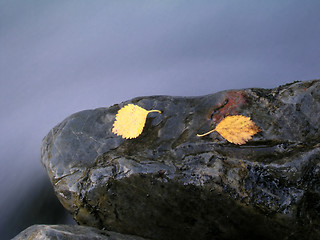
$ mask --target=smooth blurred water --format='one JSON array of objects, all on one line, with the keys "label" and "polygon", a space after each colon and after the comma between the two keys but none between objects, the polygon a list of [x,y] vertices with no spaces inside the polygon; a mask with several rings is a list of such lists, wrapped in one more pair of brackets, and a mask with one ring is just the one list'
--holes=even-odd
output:
[{"label": "smooth blurred water", "polygon": [[[133,0],[129,1],[103,0],[90,1],[74,0],[63,1],[9,0],[0,0],[0,107],[1,111],[0,124],[0,188],[1,192],[0,205],[0,229],[2,236],[12,237],[24,226],[42,220],[36,216],[28,218],[29,213],[20,210],[38,206],[30,203],[33,196],[46,197],[41,194],[43,187],[50,188],[47,177],[40,163],[40,148],[42,139],[52,127],[74,112],[86,109],[109,106],[131,98],[143,95],[203,95],[226,89],[256,87],[271,88],[296,80],[308,80],[320,78],[320,19],[319,15],[320,1],[281,0],[255,1],[251,0],[207,1]],[[52,212],[43,210],[43,215],[48,215],[48,222],[65,222],[64,217],[59,220],[53,216],[49,219]],[[24,219],[24,225],[16,219]],[[16,220],[11,222],[14,214]]]}]

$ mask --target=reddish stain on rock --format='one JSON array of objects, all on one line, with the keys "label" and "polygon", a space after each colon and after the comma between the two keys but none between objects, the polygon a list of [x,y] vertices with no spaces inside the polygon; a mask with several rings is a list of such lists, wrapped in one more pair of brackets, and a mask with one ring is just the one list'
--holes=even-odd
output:
[{"label": "reddish stain on rock", "polygon": [[211,117],[210,115],[211,120],[215,123],[219,123],[221,120],[227,116],[232,115],[237,115],[239,110],[242,106],[246,104],[247,94],[243,91],[239,90],[241,91],[229,91],[227,92],[223,101],[211,111]]}]

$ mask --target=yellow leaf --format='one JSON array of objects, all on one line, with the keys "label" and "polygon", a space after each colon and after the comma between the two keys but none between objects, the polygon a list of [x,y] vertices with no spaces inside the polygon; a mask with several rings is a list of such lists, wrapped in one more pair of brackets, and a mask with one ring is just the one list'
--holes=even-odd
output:
[{"label": "yellow leaf", "polygon": [[201,137],[206,135],[214,131],[216,131],[228,141],[232,143],[240,145],[244,144],[249,140],[253,138],[251,137],[257,133],[257,132],[261,131],[250,118],[245,116],[240,115],[237,115],[233,116],[228,116],[226,117],[222,120],[220,122],[216,127],[216,128],[206,133],[201,135],[197,134],[197,136]]},{"label": "yellow leaf", "polygon": [[134,138],[138,137],[142,132],[145,124],[148,113],[152,112],[156,112],[161,113],[161,111],[157,110],[151,110],[149,111],[142,108],[136,105],[132,104],[128,104],[119,110],[116,116],[116,119],[113,125],[113,127],[112,132],[127,139]]}]

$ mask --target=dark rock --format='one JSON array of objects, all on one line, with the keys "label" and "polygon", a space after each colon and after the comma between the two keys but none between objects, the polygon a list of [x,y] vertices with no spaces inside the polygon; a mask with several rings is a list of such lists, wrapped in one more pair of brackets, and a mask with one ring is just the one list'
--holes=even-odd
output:
[{"label": "dark rock", "polygon": [[87,240],[91,239],[98,240],[144,240],[145,238],[122,234],[109,231],[104,231],[100,230],[90,227],[74,225],[73,226],[67,225],[33,225],[23,231],[11,240],[26,240],[24,239],[33,240],[45,240],[43,239],[52,240],[57,240],[55,239],[64,240]]},{"label": "dark rock", "polygon": [[[200,97],[176,97],[162,96],[142,97],[106,108],[83,111],[72,115],[51,130],[44,140],[42,148],[42,161],[54,186],[57,195],[63,205],[73,216],[75,220],[81,224],[157,239],[320,239],[320,147],[319,143],[320,101],[320,80],[291,83],[274,89],[251,89],[226,91]],[[136,139],[126,140],[114,135],[111,130],[117,111],[127,103],[133,103],[145,108],[162,110],[162,114],[151,113],[148,117],[143,133]],[[216,132],[202,138],[197,137],[196,133],[204,133],[213,128],[224,116],[239,114],[250,117],[262,131],[257,134],[246,144],[240,146],[228,142]]]}]

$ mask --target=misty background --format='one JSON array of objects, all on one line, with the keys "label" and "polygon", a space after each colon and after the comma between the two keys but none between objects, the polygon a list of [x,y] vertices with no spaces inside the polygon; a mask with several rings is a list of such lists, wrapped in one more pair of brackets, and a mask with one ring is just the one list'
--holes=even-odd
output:
[{"label": "misty background", "polygon": [[155,95],[194,96],[210,94],[221,90],[253,87],[270,88],[297,80],[308,80],[320,78],[320,0],[270,0],[266,1],[242,0],[202,0],[198,1],[184,0],[97,0],[93,1],[73,0],[58,1],[42,0],[0,0],[0,193],[0,235],[3,239],[10,238],[34,223],[73,223],[71,217],[65,214],[55,196],[46,174],[40,162],[40,150],[42,138],[56,125],[71,114],[82,110],[109,106],[138,96]]}]

